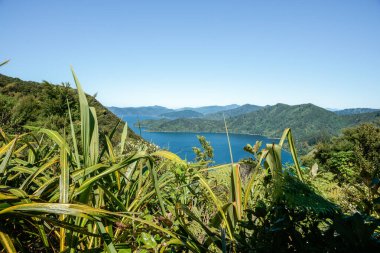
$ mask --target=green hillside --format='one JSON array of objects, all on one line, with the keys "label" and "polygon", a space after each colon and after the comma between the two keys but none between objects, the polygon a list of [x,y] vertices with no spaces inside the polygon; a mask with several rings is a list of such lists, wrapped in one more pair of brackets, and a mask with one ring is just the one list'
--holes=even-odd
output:
[{"label": "green hillside", "polygon": [[196,118],[203,117],[203,114],[192,110],[180,110],[182,111],[177,111],[165,113],[160,115],[162,117],[173,119],[182,118]]},{"label": "green hillside", "polygon": [[219,112],[206,115],[205,118],[210,119],[219,120],[223,119],[223,115],[227,118],[236,116],[241,115],[255,111],[259,110],[263,107],[260,106],[248,104],[246,104],[236,108],[222,111]]},{"label": "green hillside", "polygon": [[[256,134],[271,137],[281,137],[282,130],[286,128],[291,128],[297,138],[298,142],[300,142],[310,145],[314,144],[318,141],[339,133],[341,129],[359,124],[365,122],[371,122],[380,119],[380,112],[365,113],[354,115],[347,115],[341,116],[320,107],[310,104],[305,104],[292,106],[284,104],[277,104],[273,106],[266,106],[259,110],[241,115],[228,118],[227,122],[230,133]],[[143,125],[151,131],[207,132],[224,132],[224,124],[222,120],[199,119],[179,119],[171,121],[165,120],[158,121],[152,120],[143,122]]]},{"label": "green hillside", "polygon": [[[47,82],[37,83],[39,82],[25,81],[0,74],[0,126],[6,133],[19,133],[24,132],[23,126],[28,125],[53,129],[56,130],[69,129],[69,123],[67,101],[69,102],[74,123],[79,126],[79,105],[76,90],[72,89],[68,83],[58,85],[54,85]],[[110,133],[118,123],[120,119],[103,106],[92,96],[87,96],[89,103],[96,109],[101,132]],[[134,139],[141,139],[130,129],[129,136]],[[120,124],[116,131],[116,135],[120,135],[123,126]]]}]

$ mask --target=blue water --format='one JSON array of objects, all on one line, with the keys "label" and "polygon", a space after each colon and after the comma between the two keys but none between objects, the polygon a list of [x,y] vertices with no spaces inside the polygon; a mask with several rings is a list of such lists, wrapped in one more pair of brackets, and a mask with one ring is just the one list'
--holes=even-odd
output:
[{"label": "blue water", "polygon": [[[191,147],[200,147],[199,141],[196,137],[197,135],[201,135],[205,136],[207,141],[209,141],[214,150],[214,158],[215,164],[230,163],[230,156],[226,134],[222,133],[172,133],[152,132],[148,132],[141,128],[141,136],[146,140],[172,152],[189,161],[193,161],[195,157]],[[257,140],[262,142],[262,147],[265,147],[265,144],[270,143],[278,143],[278,140],[268,138],[263,136],[239,134],[229,134],[231,146],[234,161],[238,161],[244,158],[252,157],[252,155],[245,151],[243,149],[246,144],[250,144],[253,146]],[[138,119],[136,116],[124,116],[123,120],[127,122],[130,127],[135,133],[140,134],[140,129],[134,126]],[[282,159],[283,163],[292,163],[292,158],[289,152],[283,151],[282,154]],[[139,120],[152,119],[152,117],[146,117],[140,116]]]}]

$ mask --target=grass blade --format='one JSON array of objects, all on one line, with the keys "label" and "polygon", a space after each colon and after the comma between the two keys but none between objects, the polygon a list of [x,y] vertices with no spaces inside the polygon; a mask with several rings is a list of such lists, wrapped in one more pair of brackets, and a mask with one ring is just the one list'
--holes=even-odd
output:
[{"label": "grass blade", "polygon": [[0,67],[8,63],[10,60],[6,60],[6,61],[0,63]]},{"label": "grass blade", "polygon": [[127,122],[126,122],[123,129],[121,137],[120,148],[119,154],[122,155],[123,152],[125,147],[125,144],[127,140],[128,132],[128,126]]},{"label": "grass blade", "polygon": [[183,160],[177,155],[171,152],[164,150],[160,150],[150,154],[153,156],[157,156],[165,158],[175,163],[182,165],[187,165],[185,161]]},{"label": "grass blade", "polygon": [[239,165],[237,164],[234,166],[232,150],[229,136],[228,129],[224,114],[223,113],[223,117],[228,144],[230,156],[231,164],[231,182],[230,201],[234,203],[233,207],[229,208],[229,214],[230,218],[234,225],[235,226],[237,222],[237,221],[241,220],[242,208],[242,187],[239,169]]},{"label": "grass blade", "polygon": [[[69,169],[66,150],[65,151],[64,146],[62,146],[60,150],[60,164],[61,172],[59,184],[60,194],[59,203],[64,204],[69,203],[69,186],[70,188],[69,179]],[[61,252],[65,250],[66,232],[65,228],[60,227],[60,250]],[[61,215],[59,220],[64,221],[65,219],[65,215]],[[65,141],[62,145],[66,145]]]},{"label": "grass blade", "polygon": [[69,146],[66,143],[65,139],[56,131],[48,129],[40,128],[29,126],[25,126],[25,128],[30,130],[37,131],[40,133],[44,133],[45,134],[51,139],[60,147],[61,147],[65,149],[67,153],[71,153],[70,152]]},{"label": "grass blade", "polygon": [[102,222],[98,221],[96,223],[99,228],[100,233],[104,241],[104,246],[107,252],[110,253],[117,253],[117,252],[114,245],[112,241],[112,239],[105,229],[105,228]]},{"label": "grass blade", "polygon": [[93,221],[93,217],[110,217],[115,214],[111,212],[101,209],[94,208],[86,205],[80,204],[72,204],[50,203],[29,203],[25,204],[21,204],[9,207],[4,209],[0,211],[0,215],[3,215],[9,213],[17,212],[21,214],[23,213],[36,213],[34,212],[45,214],[68,215],[80,217],[89,219]]},{"label": "grass blade", "polygon": [[299,180],[302,180],[300,181],[304,182],[301,169],[299,164],[296,150],[295,145],[295,144],[292,133],[290,128],[288,128],[284,130],[282,137],[280,140],[279,144],[282,148],[284,142],[287,137],[289,145],[289,146],[292,156],[296,169]]},{"label": "grass blade", "polygon": [[90,111],[86,96],[76,75],[73,69],[74,68],[71,68],[72,74],[76,85],[79,98],[80,109],[81,129],[81,135],[83,154],[84,164],[87,168],[90,164],[90,153],[91,131],[92,127],[90,123]]},{"label": "grass blade", "polygon": [[74,152],[77,165],[77,169],[79,169],[81,168],[79,154],[77,142],[76,137],[75,130],[72,118],[70,106],[68,100],[66,100],[67,102],[68,111],[70,124],[71,134],[74,148]]},{"label": "grass blade", "polygon": [[200,182],[206,189],[208,191],[211,198],[214,202],[222,218],[222,220],[227,228],[228,234],[231,240],[233,240],[233,236],[232,231],[229,224],[224,212],[222,203],[221,202],[212,190],[204,177],[199,174],[197,174],[197,178],[198,177]]},{"label": "grass blade", "polygon": [[254,167],[254,172],[248,182],[245,188],[244,203],[243,207],[245,211],[247,209],[248,201],[249,200],[253,184],[256,178],[255,176],[256,176],[261,166],[263,159],[265,159],[268,153],[268,150],[263,150],[263,151],[255,168]]},{"label": "grass blade", "polygon": [[97,175],[87,179],[77,188],[75,193],[74,194],[76,195],[82,192],[88,188],[91,184],[103,177],[120,169],[125,167],[133,162],[143,158],[147,158],[147,156],[145,152],[140,152],[142,153],[138,153],[133,156],[126,159],[110,167]]},{"label": "grass blade", "polygon": [[6,251],[6,252],[11,253],[15,253],[17,252],[15,248],[11,239],[8,234],[5,233],[0,231],[0,239],[1,243]]},{"label": "grass blade", "polygon": [[90,144],[90,150],[89,148],[90,153],[90,157],[91,165],[95,164],[98,162],[99,154],[99,135],[98,122],[96,114],[96,111],[94,107],[90,107],[90,123],[92,127],[91,139]]},{"label": "grass blade", "polygon": [[6,156],[5,157],[0,165],[0,176],[4,175],[6,167],[12,155],[14,149],[16,145],[16,143],[18,139],[18,137],[17,137],[10,142],[10,143],[5,146],[0,150],[0,154],[6,152]]},{"label": "grass blade", "polygon": [[25,190],[36,177],[43,172],[48,169],[57,162],[58,162],[58,156],[56,156],[54,157],[46,163],[41,166],[32,174],[26,179],[20,187],[20,189]]}]

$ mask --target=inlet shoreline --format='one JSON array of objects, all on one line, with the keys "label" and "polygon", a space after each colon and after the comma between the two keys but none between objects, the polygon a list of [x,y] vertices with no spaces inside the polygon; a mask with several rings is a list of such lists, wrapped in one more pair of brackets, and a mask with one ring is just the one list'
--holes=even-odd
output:
[{"label": "inlet shoreline", "polygon": [[[227,134],[224,132],[213,132],[195,131],[159,131],[149,130],[143,129],[144,132],[155,133],[183,133],[200,134]],[[239,133],[229,132],[229,134],[238,135],[258,136],[264,137],[270,139],[276,140],[280,140],[282,138],[278,137],[274,137],[266,136],[261,134],[243,133]]]}]

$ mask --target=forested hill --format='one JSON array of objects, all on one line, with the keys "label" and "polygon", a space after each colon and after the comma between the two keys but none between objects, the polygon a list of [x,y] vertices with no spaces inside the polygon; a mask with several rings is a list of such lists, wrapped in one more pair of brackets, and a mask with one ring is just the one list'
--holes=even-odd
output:
[{"label": "forested hill", "polygon": [[220,111],[218,112],[206,115],[205,114],[205,118],[210,119],[219,120],[223,119],[223,115],[227,118],[236,116],[241,115],[259,110],[263,107],[261,106],[248,104],[244,104],[244,105],[232,109]]},{"label": "forested hill", "polygon": [[[292,106],[284,104],[277,104],[273,106],[266,106],[258,110],[248,113],[228,118],[227,122],[230,132],[234,133],[257,134],[272,137],[280,137],[285,128],[291,128],[297,139],[302,142],[306,142],[310,145],[323,138],[338,134],[342,128],[351,126],[365,122],[370,122],[380,120],[380,112],[365,113],[352,115],[338,115],[332,112],[312,104],[305,104]],[[145,127],[152,131],[170,131],[185,132],[189,131],[204,132],[224,132],[224,124],[222,120],[197,119],[177,119],[170,121],[166,120],[154,121],[154,120],[142,122]]]},{"label": "forested hill", "polygon": [[[69,87],[69,84],[54,85],[47,82],[37,83],[39,82],[25,81],[0,74],[0,126],[6,133],[17,133],[24,132],[23,126],[28,125],[42,127],[56,130],[60,130],[64,128],[69,129],[69,125],[67,101],[69,102],[74,123],[78,125],[80,119],[78,98],[76,90]],[[110,133],[119,121],[119,118],[102,105],[92,96],[87,96],[90,105],[95,107],[101,132]],[[131,129],[128,135],[134,139],[140,139]],[[123,124],[119,124],[116,134],[119,135],[122,130]]]},{"label": "forested hill", "polygon": [[181,111],[176,111],[162,114],[159,116],[166,118],[172,119],[183,118],[196,118],[203,117],[203,114],[196,111],[190,110],[179,110]]}]

